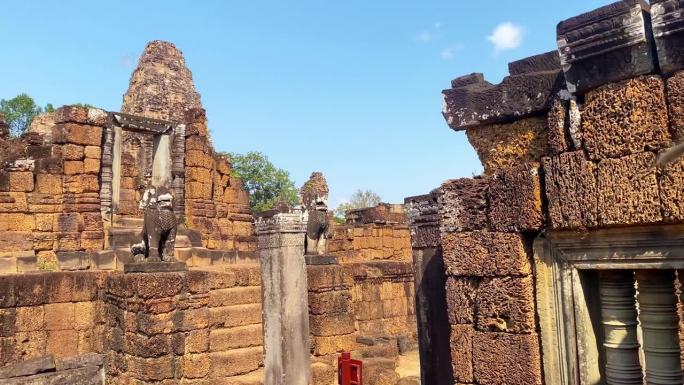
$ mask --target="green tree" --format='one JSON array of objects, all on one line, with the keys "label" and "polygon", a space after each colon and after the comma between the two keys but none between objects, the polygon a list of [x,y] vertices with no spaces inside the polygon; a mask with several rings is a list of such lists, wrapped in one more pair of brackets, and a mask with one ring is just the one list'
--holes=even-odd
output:
[{"label": "green tree", "polygon": [[236,177],[240,178],[243,187],[249,194],[249,203],[252,210],[256,212],[272,209],[274,205],[280,202],[284,202],[290,205],[294,205],[298,203],[298,192],[293,181],[290,178],[289,172],[285,170],[277,168],[268,160],[267,156],[260,152],[249,152],[245,154],[229,153],[224,153],[230,157],[233,171]]},{"label": "green tree", "polygon": [[348,202],[341,203],[335,210],[335,216],[338,218],[344,218],[348,210],[377,206],[383,200],[379,195],[370,190],[366,190],[364,191],[359,189],[353,194]]},{"label": "green tree", "polygon": [[[29,95],[22,93],[13,98],[8,100],[4,99],[0,100],[0,114],[3,114],[10,129],[11,136],[17,137],[24,133],[35,116],[43,112],[42,108],[36,104],[34,100]],[[49,103],[46,109],[53,108]]]}]

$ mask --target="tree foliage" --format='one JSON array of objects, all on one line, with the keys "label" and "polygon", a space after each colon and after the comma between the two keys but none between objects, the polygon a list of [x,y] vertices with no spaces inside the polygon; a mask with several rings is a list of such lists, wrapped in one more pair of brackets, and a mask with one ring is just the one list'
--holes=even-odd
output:
[{"label": "tree foliage", "polygon": [[49,103],[44,109],[37,105],[33,99],[29,95],[22,93],[13,98],[8,100],[4,99],[0,100],[0,114],[4,115],[6,122],[9,126],[11,135],[17,137],[24,133],[27,129],[35,116],[45,111],[49,112],[55,109]]},{"label": "tree foliage", "polygon": [[339,218],[344,218],[348,210],[377,206],[383,200],[379,195],[374,192],[370,190],[361,190],[359,189],[353,194],[348,202],[341,203],[335,210],[335,216]]},{"label": "tree foliage", "polygon": [[225,153],[230,157],[233,171],[235,176],[239,178],[245,191],[249,192],[249,204],[253,211],[257,212],[272,209],[278,202],[284,202],[290,205],[294,205],[298,203],[298,192],[293,181],[290,178],[289,172],[285,170],[277,168],[268,160],[267,156],[260,152],[249,152],[245,154]]}]

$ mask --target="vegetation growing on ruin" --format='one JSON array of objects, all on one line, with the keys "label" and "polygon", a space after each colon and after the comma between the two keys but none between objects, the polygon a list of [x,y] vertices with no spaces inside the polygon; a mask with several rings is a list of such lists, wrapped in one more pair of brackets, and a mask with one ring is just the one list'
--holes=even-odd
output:
[{"label": "vegetation growing on ruin", "polygon": [[276,204],[283,202],[291,206],[298,203],[298,194],[294,183],[291,179],[288,171],[278,168],[270,162],[267,156],[260,152],[251,151],[245,154],[231,153],[226,153],[230,158],[234,175],[240,179],[244,190],[249,193],[249,205],[254,212],[269,210],[273,208]]},{"label": "vegetation growing on ruin", "polygon": [[26,131],[34,117],[44,112],[50,112],[54,111],[52,104],[48,104],[44,107],[41,107],[36,104],[32,97],[25,93],[22,93],[9,100],[5,99],[0,99],[0,114],[4,115],[6,122],[10,128],[10,132],[13,137],[18,137]]},{"label": "vegetation growing on ruin", "polygon": [[379,195],[374,192],[370,190],[364,190],[358,189],[351,197],[348,201],[340,204],[335,210],[335,216],[338,218],[344,218],[347,211],[361,208],[372,207],[377,205],[381,203],[382,199]]}]

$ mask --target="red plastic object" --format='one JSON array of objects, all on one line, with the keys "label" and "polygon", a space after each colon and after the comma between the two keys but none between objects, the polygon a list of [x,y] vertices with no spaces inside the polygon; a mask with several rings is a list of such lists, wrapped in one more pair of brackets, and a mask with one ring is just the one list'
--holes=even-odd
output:
[{"label": "red plastic object", "polygon": [[339,358],[338,356],[338,381],[339,385],[363,385],[363,363],[359,360],[351,359],[350,353],[344,351]]}]

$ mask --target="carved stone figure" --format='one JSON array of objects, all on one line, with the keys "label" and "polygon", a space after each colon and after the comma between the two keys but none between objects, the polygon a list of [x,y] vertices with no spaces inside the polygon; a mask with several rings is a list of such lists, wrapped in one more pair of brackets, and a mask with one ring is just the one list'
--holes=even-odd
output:
[{"label": "carved stone figure", "polygon": [[144,217],[142,233],[141,234],[142,242],[132,246],[131,251],[134,256],[135,262],[143,262],[147,261],[156,262],[160,261],[171,262],[175,260],[174,255],[174,249],[177,227],[177,219],[173,210],[173,197],[168,189],[164,187],[150,187],[145,190],[139,207],[144,210]]},{"label": "carved stone figure", "polygon": [[323,255],[326,251],[326,240],[329,227],[327,217],[327,206],[329,190],[325,179],[322,173],[318,172],[314,172],[300,190],[300,194],[306,215],[308,216],[305,246],[305,255]]}]

